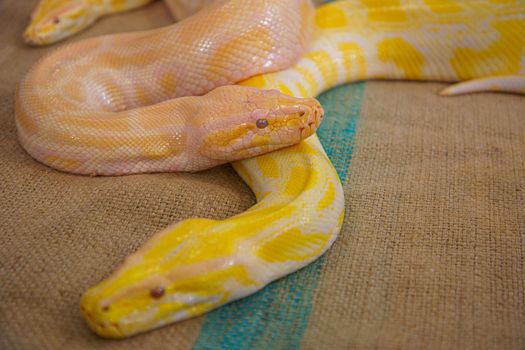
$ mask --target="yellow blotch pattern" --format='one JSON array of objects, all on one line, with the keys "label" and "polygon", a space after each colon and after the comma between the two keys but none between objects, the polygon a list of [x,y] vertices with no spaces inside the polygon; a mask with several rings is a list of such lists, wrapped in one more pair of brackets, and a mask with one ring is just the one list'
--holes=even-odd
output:
[{"label": "yellow blotch pattern", "polygon": [[392,62],[405,73],[404,78],[409,79],[422,79],[422,71],[424,63],[424,56],[411,44],[403,38],[387,38],[377,43],[378,55],[379,59],[384,62]]},{"label": "yellow blotch pattern", "polygon": [[145,106],[149,105],[152,101],[151,102],[149,96],[149,91],[145,88],[141,86],[138,84],[135,85],[136,99],[139,101],[140,105]]},{"label": "yellow blotch pattern", "polygon": [[317,92],[319,89],[319,85],[316,78],[315,77],[306,67],[296,66],[298,67],[293,68],[300,73],[308,84],[309,84],[311,91],[312,92]]},{"label": "yellow blotch pattern", "polygon": [[161,78],[159,82],[164,93],[168,96],[175,96],[176,86],[176,81],[175,74],[170,72],[164,74]]},{"label": "yellow blotch pattern", "polygon": [[[203,149],[205,150],[217,146],[221,147],[226,146],[239,139],[245,135],[251,129],[247,126],[240,125],[240,126],[235,127],[224,130],[215,131],[210,133],[205,139]],[[260,135],[256,135],[252,140],[252,146],[257,145],[254,143],[263,141],[265,140],[256,139]]]},{"label": "yellow blotch pattern", "polygon": [[443,14],[454,13],[462,11],[462,7],[457,4],[456,2],[448,0],[424,0],[425,4],[434,12],[439,14]]},{"label": "yellow blotch pattern", "polygon": [[293,228],[279,234],[259,247],[256,252],[257,256],[269,262],[302,261],[316,256],[322,252],[330,237],[330,235],[324,234],[304,234],[297,228]]},{"label": "yellow blotch pattern", "polygon": [[111,3],[112,9],[115,11],[119,11],[123,10],[127,8],[126,4],[127,2],[127,0],[112,0]]},{"label": "yellow blotch pattern", "polygon": [[352,78],[352,64],[357,63],[358,67],[358,74],[357,79],[366,77],[367,68],[366,63],[366,59],[364,55],[364,51],[360,45],[354,42],[344,42],[339,44],[339,50],[345,59],[343,61],[347,74],[347,78]]},{"label": "yellow blotch pattern", "polygon": [[270,136],[266,135],[255,135],[252,140],[250,144],[251,147],[258,147],[267,145],[270,141]]},{"label": "yellow blotch pattern", "polygon": [[[301,142],[297,145],[295,145],[292,152],[296,152],[300,154],[306,154],[310,156],[319,156],[319,154],[317,150],[312,146],[306,142]],[[322,156],[326,157],[326,160],[330,160],[323,154]]]},{"label": "yellow blotch pattern", "polygon": [[406,13],[401,9],[401,5],[400,0],[361,0],[362,3],[368,7],[368,17],[370,21],[385,22],[403,22],[407,20]]},{"label": "yellow blotch pattern", "polygon": [[178,155],[184,151],[186,139],[186,135],[176,134],[172,135],[167,135],[163,137],[158,137],[159,141],[154,143],[143,143],[142,154],[149,159],[156,159],[169,157]]},{"label": "yellow blotch pattern", "polygon": [[285,195],[297,196],[305,191],[313,185],[314,179],[312,178],[315,174],[306,170],[303,166],[294,166],[291,170],[290,178],[287,182],[284,191]]},{"label": "yellow blotch pattern", "polygon": [[312,60],[319,70],[321,74],[326,85],[330,86],[334,85],[338,78],[338,69],[336,64],[329,54],[325,51],[319,50],[317,51],[313,51],[305,55],[305,58]]},{"label": "yellow blotch pattern", "polygon": [[[499,39],[494,41],[484,49],[459,48],[455,50],[454,55],[450,62],[457,75],[460,80],[465,80],[488,75],[500,75],[517,73],[521,67],[521,54],[525,45],[525,20],[521,19],[520,20],[496,21],[492,23],[492,27],[496,29],[499,34]],[[520,47],[521,50],[515,49]]]},{"label": "yellow blotch pattern", "polygon": [[278,88],[280,91],[281,92],[284,94],[292,96],[294,95],[292,91],[283,83],[279,83]]},{"label": "yellow blotch pattern", "polygon": [[156,260],[160,257],[164,257],[169,256],[169,253],[173,251],[194,232],[205,232],[217,222],[209,219],[192,219],[183,221],[166,230],[158,240],[153,243],[149,249],[145,249],[143,259],[144,261],[151,260]]},{"label": "yellow blotch pattern", "polygon": [[348,20],[345,13],[342,9],[332,5],[326,5],[319,8],[316,12],[315,19],[315,23],[318,27],[326,29],[329,28],[339,28],[344,27],[348,25]]},{"label": "yellow blotch pattern", "polygon": [[258,166],[260,170],[264,177],[269,178],[278,178],[279,174],[279,169],[278,164],[276,160],[270,156],[265,156],[267,157],[259,157],[255,158]]},{"label": "yellow blotch pattern", "polygon": [[[246,48],[253,47],[255,42],[259,51],[266,52],[271,52],[272,50],[273,40],[269,31],[269,29],[262,27],[256,27],[240,36],[225,43],[216,49],[213,55],[208,62],[208,70],[206,78],[210,81],[214,81],[222,77],[227,77],[230,75],[229,68],[224,66],[224,62],[236,62],[237,56],[239,52],[244,52]],[[255,65],[258,62],[254,62]]]},{"label": "yellow blotch pattern", "polygon": [[238,85],[255,87],[258,88],[263,88],[268,85],[267,84],[266,77],[268,77],[268,75],[259,75],[252,77],[243,81],[238,83]]},{"label": "yellow blotch pattern", "polygon": [[301,97],[304,97],[309,96],[307,89],[299,82],[296,83],[297,88],[299,91]]},{"label": "yellow blotch pattern", "polygon": [[340,213],[338,219],[338,227],[341,227],[343,223],[344,219],[344,208],[343,208]]},{"label": "yellow blotch pattern", "polygon": [[332,204],[335,197],[335,190],[333,185],[332,182],[328,182],[328,187],[324,195],[318,203],[317,205],[317,209],[320,210],[326,209],[328,207]]},{"label": "yellow blotch pattern", "polygon": [[[211,229],[213,225],[217,225],[217,221],[204,219],[193,219],[182,222],[167,232],[164,236],[145,251],[144,256],[144,261],[155,261],[157,272],[162,273],[177,267],[183,267],[229,256],[234,253],[234,249],[238,246],[239,242],[249,238],[252,233],[274,224],[273,221],[292,214],[295,208],[292,204],[284,207],[278,206],[271,206],[263,208],[258,208],[249,212],[242,213],[231,219],[229,223],[216,230]],[[170,252],[174,252],[169,259],[158,262],[158,257],[165,257],[170,256]],[[136,278],[132,272],[133,268],[129,268],[129,278]],[[137,267],[136,272],[140,274],[144,267]],[[183,249],[177,250],[180,244],[184,244]],[[188,236],[192,238],[188,242]]]}]

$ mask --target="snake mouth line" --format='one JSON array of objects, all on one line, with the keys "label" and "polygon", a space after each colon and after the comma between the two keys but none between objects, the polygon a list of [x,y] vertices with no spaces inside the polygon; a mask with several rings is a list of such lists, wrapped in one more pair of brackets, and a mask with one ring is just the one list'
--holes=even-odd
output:
[{"label": "snake mouth line", "polygon": [[256,145],[245,147],[236,151],[239,153],[240,160],[249,156],[255,156],[275,151],[293,146],[302,141],[313,135],[316,131],[319,124],[312,122],[306,125],[306,126],[298,128],[295,133],[297,136],[297,138],[287,143],[274,144],[260,145]]}]

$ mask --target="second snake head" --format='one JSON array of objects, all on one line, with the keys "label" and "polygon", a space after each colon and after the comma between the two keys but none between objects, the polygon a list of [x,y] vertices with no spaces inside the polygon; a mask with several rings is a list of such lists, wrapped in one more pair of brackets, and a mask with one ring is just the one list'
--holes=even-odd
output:
[{"label": "second snake head", "polygon": [[324,112],[319,102],[312,98],[299,98],[286,95],[276,90],[262,90],[250,87],[236,86],[226,86],[214,90],[209,94],[216,95],[218,103],[214,112],[197,119],[200,124],[198,128],[203,133],[199,150],[202,155],[212,159],[232,161],[257,156],[275,150],[293,145],[312,135],[320,125]]},{"label": "second snake head", "polygon": [[99,16],[97,7],[84,0],[41,0],[31,13],[30,18],[30,22],[23,35],[24,42],[30,45],[38,46],[52,44],[84,29],[94,22]]}]

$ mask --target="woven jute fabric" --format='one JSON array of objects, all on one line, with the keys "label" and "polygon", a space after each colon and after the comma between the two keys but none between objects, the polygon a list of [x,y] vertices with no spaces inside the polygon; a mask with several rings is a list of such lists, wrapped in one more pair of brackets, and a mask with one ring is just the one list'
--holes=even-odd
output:
[{"label": "woven jute fabric", "polygon": [[327,254],[303,343],[304,349],[525,349],[525,98],[519,96],[488,94],[440,99],[438,92],[446,85],[396,82],[375,82],[367,84],[348,178],[345,184],[346,208],[345,226],[337,242]]},{"label": "woven jute fabric", "polygon": [[[186,349],[192,345],[200,327],[200,318],[122,342],[106,341],[93,334],[86,326],[79,311],[79,298],[84,291],[110,274],[126,256],[138,249],[153,234],[173,222],[192,217],[227,218],[248,208],[255,202],[252,193],[229,165],[194,174],[159,174],[113,177],[96,177],[76,176],[56,171],[34,161],[17,142],[14,118],[14,94],[17,82],[36,60],[54,47],[42,49],[26,47],[20,39],[31,9],[35,2],[10,0],[0,2],[0,255],[0,349],[76,349],[89,348],[144,349],[163,348],[168,344],[174,348]],[[100,20],[93,28],[73,39],[109,33],[153,28],[172,23],[172,19],[162,2],[156,2],[146,8]]]},{"label": "woven jute fabric", "polygon": [[[19,39],[34,1],[3,0],[0,9],[0,349],[269,349],[525,349],[525,97],[490,94],[441,99],[437,94],[443,83],[372,82],[339,88],[320,97],[328,113],[318,135],[345,184],[346,218],[339,239],[324,257],[302,270],[277,282],[253,296],[206,315],[121,341],[104,340],[87,329],[79,310],[79,298],[86,289],[110,274],[126,256],[134,251],[156,232],[173,222],[190,217],[224,218],[246,210],[254,203],[254,196],[229,165],[194,174],[156,174],[95,178],[65,174],[39,164],[28,156],[16,141],[13,106],[15,86],[31,65],[49,49],[26,48]],[[160,1],[142,9],[101,20],[94,27],[74,39],[108,33],[153,28],[173,21]]]}]

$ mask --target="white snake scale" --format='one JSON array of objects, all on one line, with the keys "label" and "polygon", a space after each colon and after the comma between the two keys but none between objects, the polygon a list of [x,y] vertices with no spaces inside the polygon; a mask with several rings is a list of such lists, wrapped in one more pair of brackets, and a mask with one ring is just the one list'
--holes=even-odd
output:
[{"label": "white snake scale", "polygon": [[[317,137],[313,135],[298,145],[250,159],[236,162],[232,165],[255,193],[258,203],[246,212],[225,220],[192,219],[179,222],[156,234],[107,279],[86,292],[82,299],[82,311],[92,329],[105,337],[123,337],[204,313],[219,306],[253,293],[272,281],[303,267],[323,254],[335,240],[342,224],[344,208],[341,184]],[[298,97],[310,97],[339,84],[373,78],[451,81],[478,79],[445,89],[445,95],[473,91],[495,90],[525,93],[525,7],[521,1],[481,1],[391,0],[381,2],[370,0],[345,0],[322,6],[313,14],[313,36],[301,58],[287,69],[243,80],[242,85],[273,89]],[[40,93],[48,93],[52,87],[46,86],[47,76],[34,77],[38,67],[22,82],[17,101],[17,123],[22,144],[32,153],[33,137],[30,128],[39,129],[30,97]],[[121,111],[161,101],[168,95],[150,96],[148,87],[141,92],[135,87],[124,93],[125,98],[111,98],[122,103]],[[80,99],[83,103],[88,95],[95,100],[109,91],[123,96],[120,87],[97,84],[97,76],[80,84],[87,87]],[[50,161],[35,157],[55,167],[82,167],[76,161],[55,153]],[[164,42],[151,47],[151,56],[160,61],[177,45]],[[300,1],[284,2],[267,0],[255,3],[270,6],[296,6]],[[87,53],[101,49],[90,40],[75,44]],[[285,16],[301,13],[295,20],[304,21],[310,10],[299,6]],[[110,36],[115,45],[124,40],[138,40],[135,35]],[[226,28],[237,19],[234,11],[219,27]],[[191,91],[184,90],[180,95],[204,93],[211,85]],[[43,20],[49,33],[55,20],[49,16]],[[65,71],[56,71],[58,78],[65,79]],[[54,55],[67,55],[67,46]],[[282,69],[295,59],[289,59],[277,68]],[[152,80],[158,77],[158,71],[149,71]],[[210,25],[194,22],[193,29]],[[97,128],[88,121],[84,128]],[[221,80],[216,86],[234,82]],[[238,0],[220,2],[235,5]],[[208,11],[221,11],[219,5]],[[250,45],[260,42],[251,37]],[[78,93],[72,85],[70,95]],[[67,10],[59,13],[67,18]],[[96,111],[105,105],[98,103]],[[67,112],[74,106],[66,105]],[[302,47],[301,38],[296,46]]]}]

